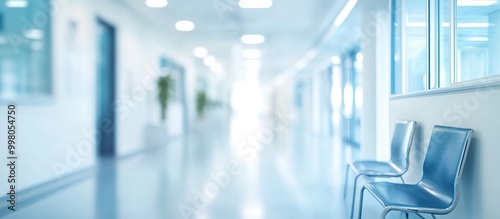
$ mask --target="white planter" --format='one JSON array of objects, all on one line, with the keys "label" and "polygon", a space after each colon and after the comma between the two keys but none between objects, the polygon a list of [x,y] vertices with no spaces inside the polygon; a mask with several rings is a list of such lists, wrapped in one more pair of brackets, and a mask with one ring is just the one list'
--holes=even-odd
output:
[{"label": "white planter", "polygon": [[169,137],[168,129],[166,125],[152,124],[150,124],[146,126],[145,133],[145,138],[146,146],[149,147],[155,147],[166,146],[168,142],[168,135]]},{"label": "white planter", "polygon": [[173,137],[178,137],[183,135],[184,133],[184,126],[183,113],[184,115],[182,104],[179,102],[174,102],[169,105],[169,107],[167,113],[168,114],[167,118],[166,123],[169,128],[169,135]]}]

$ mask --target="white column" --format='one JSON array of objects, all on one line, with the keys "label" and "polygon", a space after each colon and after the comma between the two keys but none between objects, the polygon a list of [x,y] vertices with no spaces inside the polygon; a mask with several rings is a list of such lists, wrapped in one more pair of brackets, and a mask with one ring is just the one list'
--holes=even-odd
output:
[{"label": "white column", "polygon": [[363,159],[374,159],[384,157],[389,134],[388,125],[389,116],[390,74],[390,21],[389,2],[385,0],[378,1],[362,0],[363,16],[361,28],[361,51],[363,55],[363,71],[362,76],[363,98],[363,105],[361,113],[361,140],[360,157]]}]

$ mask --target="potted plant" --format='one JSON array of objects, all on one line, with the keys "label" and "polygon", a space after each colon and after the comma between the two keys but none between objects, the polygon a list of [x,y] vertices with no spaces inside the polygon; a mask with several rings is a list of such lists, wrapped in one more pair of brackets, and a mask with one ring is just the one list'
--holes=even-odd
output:
[{"label": "potted plant", "polygon": [[157,82],[158,90],[158,100],[160,104],[161,120],[162,123],[165,123],[167,115],[167,109],[169,100],[171,96],[172,87],[173,83],[173,80],[170,73],[165,76],[160,76]]},{"label": "potted plant", "polygon": [[205,91],[201,90],[197,92],[196,99],[196,109],[198,117],[202,119],[204,117],[204,113],[206,109],[208,103],[208,99]]},{"label": "potted plant", "polygon": [[159,77],[157,81],[157,91],[158,89],[157,97],[160,107],[160,123],[148,124],[145,135],[146,139],[145,139],[148,146],[151,147],[166,146],[168,139],[168,129],[166,121],[167,120],[169,100],[171,99],[172,95],[172,86],[174,85],[174,81],[170,73],[166,75]]}]

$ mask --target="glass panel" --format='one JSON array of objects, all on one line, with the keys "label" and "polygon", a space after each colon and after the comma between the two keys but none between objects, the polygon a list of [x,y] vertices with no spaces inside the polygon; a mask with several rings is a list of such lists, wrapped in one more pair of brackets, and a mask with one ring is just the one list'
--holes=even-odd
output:
[{"label": "glass panel", "polygon": [[351,50],[344,56],[343,63],[343,126],[344,140],[348,143],[354,146],[359,146],[360,140],[360,116],[363,99],[362,94],[361,77],[363,61],[363,57],[361,53],[357,50]]},{"label": "glass panel", "polygon": [[500,33],[499,29],[500,25],[500,6],[499,2],[495,0],[487,1],[471,1],[459,0],[457,4],[457,63],[456,82],[471,80],[498,74],[500,73],[500,67],[497,60],[500,53]]},{"label": "glass panel", "polygon": [[395,1],[393,7],[394,18],[393,41],[393,54],[394,58],[393,71],[393,82],[395,86],[393,88],[393,93],[405,93],[422,90],[426,89],[427,55],[426,29],[427,25],[426,1],[416,0],[404,0],[400,1]]},{"label": "glass panel", "polygon": [[354,97],[352,83],[353,85],[353,76],[352,71],[353,73],[352,64],[353,63],[351,54],[347,53],[342,60],[342,97],[342,118],[343,134],[343,138],[346,143],[351,143],[352,135],[352,129],[353,131],[352,125],[353,107]]},{"label": "glass panel", "polygon": [[333,127],[335,128],[339,127],[340,124],[341,114],[340,115],[342,104],[342,76],[341,61],[340,57],[337,57],[335,62],[334,63],[332,67],[332,76],[331,81],[332,85],[331,96],[332,115],[332,119]]},{"label": "glass panel", "polygon": [[439,30],[439,43],[438,58],[439,56],[438,65],[439,72],[438,79],[439,79],[438,83],[439,87],[444,87],[449,85],[453,82],[450,73],[450,65],[451,67],[450,58],[450,0],[442,0],[438,2],[439,9],[439,13],[438,17],[440,25]]},{"label": "glass panel", "polygon": [[330,96],[332,89],[333,84],[331,80],[332,76],[332,69],[333,67],[331,66],[322,73],[321,84],[322,82],[321,98],[322,114],[321,119],[322,129],[325,128],[327,133],[330,137],[333,133],[333,125],[331,121],[333,121],[333,109],[330,100],[331,100],[331,96]]},{"label": "glass panel", "polygon": [[361,110],[363,103],[362,82],[363,60],[363,56],[361,52],[353,52],[354,57],[352,58],[354,61],[354,73],[353,87],[354,89],[354,105],[355,111],[354,109],[353,124],[353,137],[352,141],[360,145],[361,133]]},{"label": "glass panel", "polygon": [[47,0],[41,1],[27,1],[26,5],[12,7],[7,4],[0,4],[0,100],[11,100],[20,97],[25,97],[44,96],[51,93],[50,54],[50,7]]},{"label": "glass panel", "polygon": [[303,105],[303,96],[302,98],[303,90],[303,82],[301,81],[296,84],[295,100],[294,98],[295,107],[299,109],[302,109]]},{"label": "glass panel", "polygon": [[402,84],[402,63],[401,59],[402,53],[402,35],[401,37],[402,31],[401,27],[402,25],[402,17],[401,4],[399,0],[392,0],[392,6],[393,10],[392,11],[392,26],[393,24],[392,31],[392,58],[391,69],[392,67],[391,92],[393,94],[399,94],[403,93]]}]

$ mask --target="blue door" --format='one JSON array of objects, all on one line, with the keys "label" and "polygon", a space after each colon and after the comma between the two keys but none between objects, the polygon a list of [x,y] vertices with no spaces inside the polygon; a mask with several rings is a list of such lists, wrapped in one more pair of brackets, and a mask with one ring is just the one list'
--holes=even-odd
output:
[{"label": "blue door", "polygon": [[102,156],[115,156],[115,145],[116,141],[115,137],[116,129],[115,110],[114,112],[115,96],[116,71],[115,62],[115,28],[102,20],[97,20],[97,41],[98,45],[97,54],[97,125],[98,134],[97,139],[99,143],[98,146],[98,153]]}]

